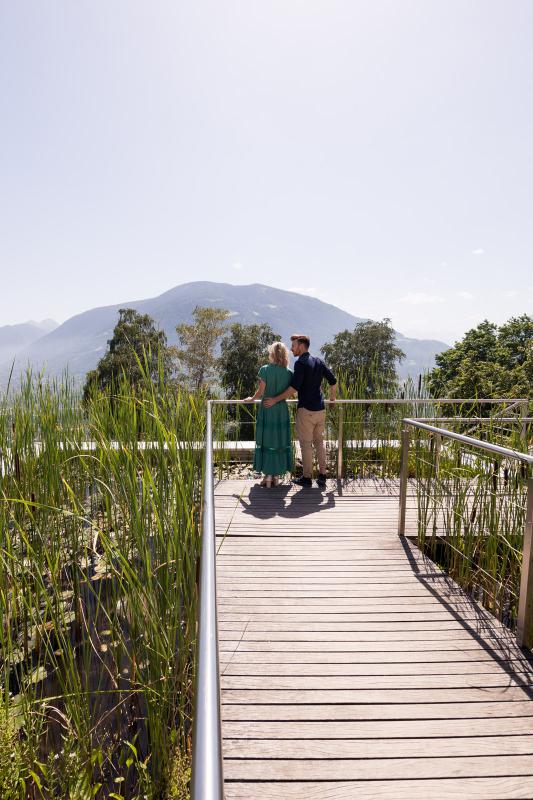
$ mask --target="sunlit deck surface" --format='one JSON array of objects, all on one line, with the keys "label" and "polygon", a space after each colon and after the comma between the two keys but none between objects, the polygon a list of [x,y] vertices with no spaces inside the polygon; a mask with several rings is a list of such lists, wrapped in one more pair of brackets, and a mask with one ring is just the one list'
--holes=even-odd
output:
[{"label": "sunlit deck surface", "polygon": [[[396,482],[355,482],[341,488],[332,480],[325,491],[285,486],[268,491],[249,481],[226,480],[216,486],[217,577],[225,799],[362,798],[487,798],[533,798],[533,664],[516,645],[513,635],[473,602],[408,540],[397,537],[398,489]],[[410,498],[406,533],[416,533],[414,498]]]}]

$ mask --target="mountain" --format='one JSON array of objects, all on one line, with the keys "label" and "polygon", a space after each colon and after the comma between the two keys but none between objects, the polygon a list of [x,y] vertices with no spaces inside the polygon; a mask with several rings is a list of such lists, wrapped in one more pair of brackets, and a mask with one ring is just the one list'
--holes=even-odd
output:
[{"label": "mountain", "polygon": [[28,325],[33,325],[44,333],[50,332],[59,326],[59,323],[52,319],[48,318],[38,322],[32,320],[28,321]]},{"label": "mountain", "polygon": [[43,336],[57,328],[58,324],[52,320],[48,319],[40,322],[30,321],[19,324],[0,326],[0,363],[7,361],[12,362],[16,355]]},{"label": "mountain", "polygon": [[[105,351],[118,317],[119,308],[131,307],[142,313],[149,314],[166,333],[170,344],[177,342],[175,327],[178,323],[191,320],[194,306],[225,307],[231,315],[229,320],[247,324],[266,322],[287,341],[290,334],[299,331],[311,336],[311,350],[317,352],[324,342],[331,340],[337,332],[354,327],[363,320],[319,299],[258,284],[243,286],[210,282],[191,282],[176,287],[154,298],[117,304],[93,309],[72,317],[55,329],[18,350],[17,365],[19,372],[29,363],[40,369],[44,367],[49,376],[59,376],[67,366],[69,373],[81,382],[89,370],[94,368]],[[407,355],[400,369],[402,375],[415,375],[433,365],[435,355],[449,346],[439,341],[410,339],[397,333],[398,343]],[[4,383],[9,364],[0,365],[0,382]]]}]

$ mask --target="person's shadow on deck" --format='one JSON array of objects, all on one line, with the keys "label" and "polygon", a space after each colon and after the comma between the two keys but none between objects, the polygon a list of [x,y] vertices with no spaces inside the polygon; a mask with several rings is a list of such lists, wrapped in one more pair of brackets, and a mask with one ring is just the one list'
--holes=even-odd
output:
[{"label": "person's shadow on deck", "polygon": [[247,495],[234,495],[242,505],[244,513],[249,514],[255,518],[264,520],[279,517],[297,519],[335,506],[335,499],[334,490],[326,492],[318,488],[305,488],[289,496],[291,485],[283,485],[270,489],[266,489],[257,484],[251,487]]}]

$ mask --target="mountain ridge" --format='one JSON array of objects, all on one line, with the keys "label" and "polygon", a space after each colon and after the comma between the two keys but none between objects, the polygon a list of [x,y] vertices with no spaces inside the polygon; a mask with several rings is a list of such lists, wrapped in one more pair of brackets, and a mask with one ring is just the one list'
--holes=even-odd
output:
[{"label": "mountain ridge", "polygon": [[[356,324],[369,318],[355,316],[317,298],[260,284],[238,285],[206,281],[194,281],[175,286],[155,297],[97,307],[72,316],[59,326],[19,348],[16,354],[16,366],[19,372],[29,364],[40,370],[44,368],[50,377],[58,376],[67,368],[77,382],[82,382],[87,371],[94,368],[106,349],[107,341],[111,338],[120,308],[134,308],[140,313],[148,313],[165,332],[171,345],[177,342],[176,325],[191,320],[194,307],[198,305],[225,308],[231,313],[227,324],[238,321],[243,324],[267,322],[285,341],[294,332],[306,332],[311,338],[311,349],[316,352],[337,333],[346,329],[352,330]],[[435,354],[449,348],[446,343],[435,340],[412,339],[396,332],[398,345],[406,352],[406,359],[399,367],[400,376],[415,375],[433,365]],[[1,363],[6,359],[0,359],[0,382],[5,381],[5,374],[10,363]]]},{"label": "mountain ridge", "polygon": [[38,322],[32,320],[16,324],[0,326],[0,364],[4,361],[8,361],[12,362],[19,352],[53,330],[59,324],[49,318]]}]

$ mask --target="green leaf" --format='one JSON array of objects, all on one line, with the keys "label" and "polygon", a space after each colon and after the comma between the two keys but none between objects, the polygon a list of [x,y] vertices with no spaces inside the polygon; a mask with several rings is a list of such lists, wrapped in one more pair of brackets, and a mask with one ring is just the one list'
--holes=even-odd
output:
[{"label": "green leaf", "polygon": [[125,741],[125,743],[132,751],[133,752],[136,759],[138,758],[138,755],[137,750],[134,745],[130,742],[129,741]]},{"label": "green leaf", "polygon": [[35,771],[29,770],[30,774],[34,781],[40,791],[42,791],[42,785],[40,777],[34,772]]}]

